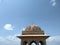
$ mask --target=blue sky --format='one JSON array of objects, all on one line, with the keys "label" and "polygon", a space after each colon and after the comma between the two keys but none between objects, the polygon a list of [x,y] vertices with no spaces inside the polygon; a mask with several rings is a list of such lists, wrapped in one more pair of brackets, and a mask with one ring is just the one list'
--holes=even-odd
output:
[{"label": "blue sky", "polygon": [[[59,3],[60,5],[60,0],[0,0],[0,36],[1,38],[6,37],[12,37],[14,34],[14,36],[18,34],[21,34],[22,33],[22,29],[28,26],[29,25],[33,24],[37,24],[41,29],[45,31],[45,33],[53,37],[56,37],[57,36],[59,40],[60,32],[60,7]],[[0,42],[1,44],[1,40]]]}]

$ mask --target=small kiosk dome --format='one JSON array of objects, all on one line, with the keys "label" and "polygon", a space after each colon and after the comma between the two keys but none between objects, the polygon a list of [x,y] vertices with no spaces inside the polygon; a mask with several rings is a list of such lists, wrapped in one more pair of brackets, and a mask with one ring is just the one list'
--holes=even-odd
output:
[{"label": "small kiosk dome", "polygon": [[39,34],[44,34],[44,31],[42,30],[41,29],[38,25],[33,24],[28,26],[27,26],[23,32],[22,33],[23,35],[27,35],[36,34],[34,35]]}]

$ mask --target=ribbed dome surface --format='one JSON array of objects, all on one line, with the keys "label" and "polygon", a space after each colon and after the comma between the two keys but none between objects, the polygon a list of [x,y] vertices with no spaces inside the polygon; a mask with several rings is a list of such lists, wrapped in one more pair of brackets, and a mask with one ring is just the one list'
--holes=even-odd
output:
[{"label": "ribbed dome surface", "polygon": [[30,26],[26,27],[25,31],[40,31],[42,29],[40,27],[34,24],[31,24],[33,25],[28,25]]},{"label": "ribbed dome surface", "polygon": [[27,27],[25,29],[22,33],[24,35],[33,35],[40,34],[44,34],[44,33],[43,29],[42,31],[40,27],[34,24],[30,25]]}]

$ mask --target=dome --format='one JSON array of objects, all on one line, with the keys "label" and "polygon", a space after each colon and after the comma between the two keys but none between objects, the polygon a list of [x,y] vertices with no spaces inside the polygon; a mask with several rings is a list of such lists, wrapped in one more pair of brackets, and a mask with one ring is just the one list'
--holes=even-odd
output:
[{"label": "dome", "polygon": [[23,35],[34,34],[44,34],[44,31],[42,30],[41,29],[38,25],[33,24],[31,25],[30,25],[27,27],[25,29],[22,33]]},{"label": "dome", "polygon": [[25,30],[26,31],[40,31],[41,29],[38,25],[32,24],[33,25],[29,25]]}]

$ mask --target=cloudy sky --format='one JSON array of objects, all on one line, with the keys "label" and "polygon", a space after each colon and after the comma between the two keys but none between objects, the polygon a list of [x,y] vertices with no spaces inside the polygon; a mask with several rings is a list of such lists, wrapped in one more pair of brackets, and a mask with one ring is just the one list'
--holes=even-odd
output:
[{"label": "cloudy sky", "polygon": [[20,43],[20,41],[17,37],[16,39],[16,35],[17,35],[21,34],[23,29],[29,25],[34,24],[40,25],[39,26],[40,28],[45,31],[45,33],[51,36],[51,37],[47,39],[47,45],[60,45],[60,38],[59,40],[60,36],[60,0],[0,0],[0,45],[19,45]]}]

